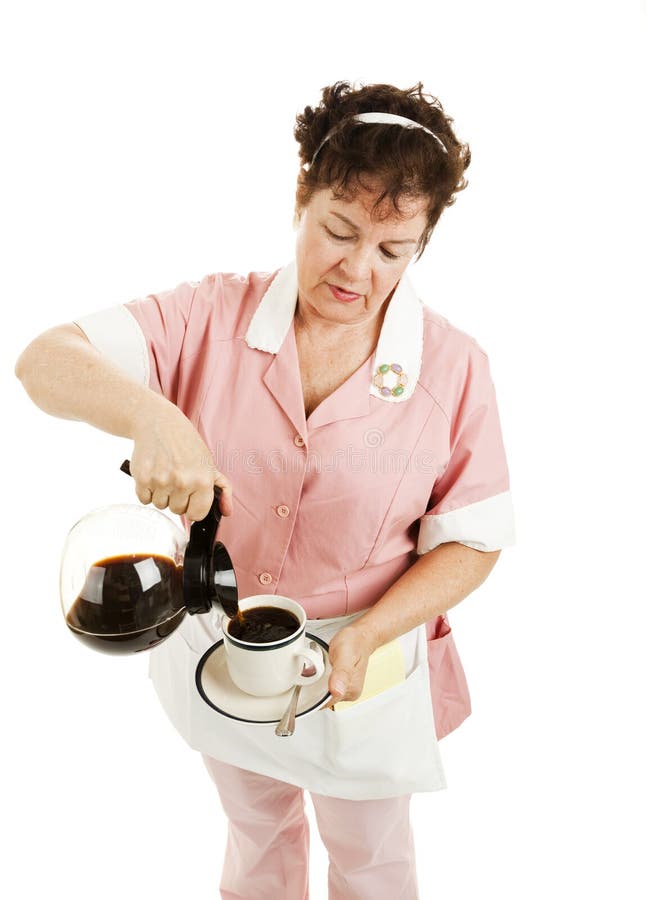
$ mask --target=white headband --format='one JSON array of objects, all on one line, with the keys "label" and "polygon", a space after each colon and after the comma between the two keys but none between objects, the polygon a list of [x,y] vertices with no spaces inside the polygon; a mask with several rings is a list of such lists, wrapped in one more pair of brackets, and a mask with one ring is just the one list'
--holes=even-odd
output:
[{"label": "white headband", "polygon": [[[420,128],[436,140],[445,154],[448,153],[447,148],[438,136],[432,131],[418,122],[396,114],[381,112],[367,112],[354,115],[352,120],[360,124],[371,124],[375,123],[384,124],[395,124],[407,128]],[[310,163],[311,168],[319,152],[328,139],[342,127],[347,120],[344,120],[327,134],[321,142],[315,152]]]}]

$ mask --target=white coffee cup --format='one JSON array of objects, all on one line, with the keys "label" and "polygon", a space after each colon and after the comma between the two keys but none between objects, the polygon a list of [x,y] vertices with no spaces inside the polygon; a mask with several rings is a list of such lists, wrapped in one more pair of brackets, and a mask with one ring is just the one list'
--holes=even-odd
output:
[{"label": "white coffee cup", "polygon": [[[229,634],[228,626],[233,620],[223,615],[221,620],[228,671],[231,679],[238,688],[246,693],[257,696],[273,696],[287,691],[296,684],[311,684],[320,679],[326,669],[321,647],[311,648],[305,634],[306,612],[296,601],[286,597],[274,595],[257,595],[239,600],[239,608],[242,612],[257,607],[266,606],[283,609],[292,613],[299,620],[299,626],[293,633],[278,641],[263,643],[243,641]],[[305,663],[316,668],[312,675],[301,674]]]}]

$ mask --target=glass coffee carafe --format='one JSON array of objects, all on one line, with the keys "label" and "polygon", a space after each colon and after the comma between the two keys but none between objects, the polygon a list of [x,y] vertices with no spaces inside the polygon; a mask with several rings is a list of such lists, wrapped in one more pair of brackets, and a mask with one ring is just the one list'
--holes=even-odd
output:
[{"label": "glass coffee carafe", "polygon": [[[234,568],[226,548],[216,538],[220,517],[219,505],[220,489],[215,487],[211,510],[203,520],[192,524],[188,535],[164,514],[155,508],[125,504],[106,506],[87,513],[70,531],[64,547],[60,575],[60,595],[66,622],[71,632],[91,649],[115,655],[131,654],[152,648],[171,634],[187,614],[201,614],[218,607],[230,618],[238,613],[238,592]],[[120,468],[130,475],[127,460]]]}]

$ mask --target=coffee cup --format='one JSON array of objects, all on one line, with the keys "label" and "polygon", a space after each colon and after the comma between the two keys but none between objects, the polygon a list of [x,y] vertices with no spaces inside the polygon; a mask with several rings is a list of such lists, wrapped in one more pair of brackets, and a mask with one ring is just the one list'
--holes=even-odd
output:
[{"label": "coffee cup", "polygon": [[[243,625],[235,618],[221,617],[227,667],[232,681],[241,691],[256,696],[273,696],[287,691],[294,686],[315,683],[325,672],[325,663],[320,645],[311,646],[305,635],[306,613],[302,606],[290,598],[274,595],[258,595],[239,600],[238,605],[243,617]],[[314,668],[313,675],[303,675],[303,667]]]}]

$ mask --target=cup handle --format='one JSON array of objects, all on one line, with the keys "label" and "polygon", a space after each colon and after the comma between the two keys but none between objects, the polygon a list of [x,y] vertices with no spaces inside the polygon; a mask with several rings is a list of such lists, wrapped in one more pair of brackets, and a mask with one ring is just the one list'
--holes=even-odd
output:
[{"label": "cup handle", "polygon": [[297,655],[299,660],[305,660],[315,667],[316,671],[311,675],[303,675],[299,673],[294,680],[293,684],[310,684],[318,680],[324,674],[325,668],[325,663],[320,645],[313,643],[309,647],[305,647],[299,650]]}]

